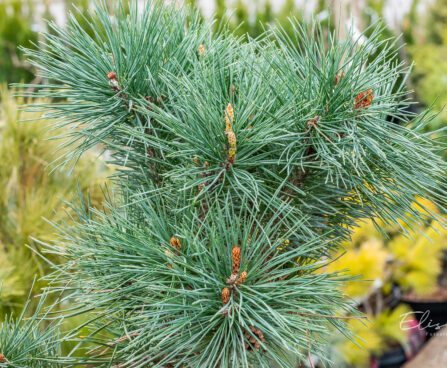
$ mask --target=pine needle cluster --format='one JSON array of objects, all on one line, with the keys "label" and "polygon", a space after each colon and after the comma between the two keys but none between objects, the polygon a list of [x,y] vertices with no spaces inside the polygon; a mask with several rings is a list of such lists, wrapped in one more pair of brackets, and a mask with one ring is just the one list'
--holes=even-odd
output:
[{"label": "pine needle cluster", "polygon": [[11,315],[6,317],[4,321],[0,324],[0,368],[17,368],[21,367],[32,368],[46,368],[50,366],[56,368],[62,367],[54,358],[61,356],[61,342],[58,330],[59,326],[59,322],[51,322],[49,323],[45,320],[47,316],[43,311],[43,307],[46,299],[41,297],[34,314],[30,319],[25,316],[30,306],[30,298],[26,303],[21,314],[16,318]]},{"label": "pine needle cluster", "polygon": [[[426,218],[414,204],[414,197],[429,197],[440,203],[444,200],[446,164],[437,156],[441,147],[423,131],[431,113],[408,116],[404,87],[396,82],[409,71],[387,58],[393,47],[391,40],[380,40],[380,28],[375,29],[365,44],[351,36],[343,40],[314,21],[308,28],[291,19],[292,36],[277,27],[256,40],[235,37],[223,26],[217,34],[192,11],[152,1],[142,10],[134,3],[127,14],[119,9],[112,18],[102,1],[86,22],[88,29],[83,28],[73,16],[64,30],[53,24],[41,48],[26,54],[48,82],[34,96],[54,99],[41,107],[50,117],[71,128],[70,152],[61,156],[60,165],[70,164],[91,147],[101,143],[118,169],[113,190],[107,195],[104,211],[89,208],[88,203],[73,204],[77,225],[60,227],[61,241],[46,245],[46,252],[57,254],[67,260],[49,276],[53,291],[63,292],[63,304],[71,303],[64,318],[88,312],[90,335],[79,337],[75,329],[65,337],[79,342],[78,350],[86,353],[76,364],[100,367],[293,367],[316,354],[324,364],[329,324],[349,335],[345,321],[357,316],[339,290],[347,278],[343,274],[323,272],[330,253],[350,237],[352,226],[360,219],[379,218],[382,223],[415,227]],[[367,61],[380,45],[382,51],[373,61]]]}]

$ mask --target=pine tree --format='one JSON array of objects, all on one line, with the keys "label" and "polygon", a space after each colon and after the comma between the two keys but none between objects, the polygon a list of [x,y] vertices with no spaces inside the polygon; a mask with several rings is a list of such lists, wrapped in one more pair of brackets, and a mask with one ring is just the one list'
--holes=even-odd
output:
[{"label": "pine tree", "polygon": [[[85,31],[72,16],[66,30],[51,24],[56,35],[47,34],[43,50],[26,52],[31,61],[52,84],[43,85],[37,94],[55,101],[42,107],[47,116],[71,127],[71,153],[61,157],[60,165],[68,165],[92,146],[103,142],[118,170],[102,212],[81,201],[72,205],[78,216],[76,226],[60,227],[61,241],[46,245],[46,252],[58,254],[67,261],[49,276],[53,292],[61,292],[67,309],[64,318],[89,312],[90,335],[79,337],[76,329],[64,338],[79,341],[78,351],[86,354],[77,361],[80,366],[111,367],[293,367],[315,355],[326,363],[327,336],[336,328],[348,336],[347,321],[360,317],[339,290],[347,278],[342,272],[328,273],[323,270],[331,253],[349,238],[354,224],[361,219],[379,218],[383,224],[400,225],[403,230],[415,227],[427,218],[414,203],[414,197],[429,197],[440,203],[444,200],[446,164],[438,157],[439,144],[422,131],[431,118],[430,112],[409,116],[403,112],[404,85],[395,86],[399,76],[408,72],[398,65],[383,61],[393,47],[392,42],[379,40],[380,28],[373,31],[365,45],[350,37],[341,41],[314,22],[309,29],[292,20],[293,36],[278,29],[265,34],[262,39],[242,41],[225,29],[214,35],[209,24],[202,23],[196,13],[152,1],[144,10],[132,5],[128,16],[118,10],[113,18],[101,2]],[[387,43],[376,59],[368,62],[368,56]]]}]

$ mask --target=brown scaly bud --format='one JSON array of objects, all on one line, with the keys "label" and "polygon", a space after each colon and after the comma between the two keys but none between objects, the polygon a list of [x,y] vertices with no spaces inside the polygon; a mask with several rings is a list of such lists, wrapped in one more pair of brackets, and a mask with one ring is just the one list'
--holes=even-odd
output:
[{"label": "brown scaly bud", "polygon": [[334,80],[334,84],[335,86],[339,84],[338,83],[342,80],[341,79],[345,77],[345,72],[340,71],[336,76]]},{"label": "brown scaly bud", "polygon": [[6,358],[3,354],[0,353],[0,363],[6,363],[7,359]]},{"label": "brown scaly bud", "polygon": [[228,133],[232,131],[232,124],[234,120],[234,111],[231,104],[229,103],[225,111],[225,123],[226,127],[225,132]]},{"label": "brown scaly bud", "polygon": [[244,283],[247,277],[247,272],[245,271],[243,271],[240,275],[236,282],[236,283],[240,285],[240,284]]},{"label": "brown scaly bud", "polygon": [[228,287],[226,287],[222,290],[221,297],[223,304],[227,304],[229,302],[230,296],[230,291]]},{"label": "brown scaly bud", "polygon": [[225,111],[225,123],[226,127],[225,131],[227,134],[231,132],[232,132],[232,124],[234,120],[234,111],[231,104],[229,103]]},{"label": "brown scaly bud", "polygon": [[207,161],[205,161],[204,164],[205,167],[209,167],[210,165],[211,164]]},{"label": "brown scaly bud", "polygon": [[203,190],[204,188],[204,184],[202,183],[198,185],[198,190],[199,192]]},{"label": "brown scaly bud", "polygon": [[229,103],[226,109],[226,117],[227,115],[231,123],[234,121],[234,111],[231,104]]},{"label": "brown scaly bud", "polygon": [[164,63],[167,63],[167,58],[164,58]]},{"label": "brown scaly bud", "polygon": [[193,159],[195,164],[199,164],[199,160],[198,156],[194,156],[194,158]]},{"label": "brown scaly bud", "polygon": [[240,269],[241,257],[241,249],[239,246],[235,246],[232,250],[232,273],[237,275]]},{"label": "brown scaly bud", "polygon": [[232,131],[232,125],[228,117],[226,115],[225,118],[225,127],[226,125],[225,132],[227,133]]},{"label": "brown scaly bud", "polygon": [[201,44],[198,49],[199,56],[200,56],[204,57],[205,55],[205,50],[204,45]]},{"label": "brown scaly bud", "polygon": [[111,72],[107,74],[107,78],[108,78],[110,82],[109,82],[112,87],[115,91],[118,91],[119,89],[117,78],[117,74],[115,72]]},{"label": "brown scaly bud", "polygon": [[232,148],[236,148],[236,136],[234,132],[232,131],[230,131],[226,133],[227,135],[229,146]]},{"label": "brown scaly bud", "polygon": [[314,129],[318,124],[319,120],[319,116],[315,116],[315,117],[308,121],[307,126],[308,129]]},{"label": "brown scaly bud", "polygon": [[181,250],[181,244],[180,239],[175,237],[171,237],[170,242],[171,246],[175,248],[179,251]]},{"label": "brown scaly bud", "polygon": [[161,95],[156,99],[157,101],[157,103],[159,103],[165,100],[167,98],[163,95]]},{"label": "brown scaly bud", "polygon": [[372,92],[372,89],[368,89],[367,91],[361,92],[356,96],[354,109],[358,110],[361,109],[368,109],[372,102],[374,95]]},{"label": "brown scaly bud", "polygon": [[110,72],[107,74],[107,78],[110,80],[117,80],[117,74],[114,72]]},{"label": "brown scaly bud", "polygon": [[246,350],[254,350],[258,351],[261,345],[261,342],[264,343],[264,337],[262,331],[257,328],[253,326],[248,327],[252,333],[251,335],[248,331],[244,331],[244,336],[246,340],[244,344]]}]

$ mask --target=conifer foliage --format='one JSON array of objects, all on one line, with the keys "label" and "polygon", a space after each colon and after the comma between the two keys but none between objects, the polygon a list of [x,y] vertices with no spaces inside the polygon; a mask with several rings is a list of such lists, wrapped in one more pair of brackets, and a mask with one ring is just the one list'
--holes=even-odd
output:
[{"label": "conifer foliage", "polygon": [[[56,368],[62,367],[54,358],[61,356],[61,345],[58,334],[59,322],[46,323],[45,319],[46,315],[43,311],[43,306],[46,298],[42,297],[39,301],[35,314],[30,318],[26,318],[26,314],[30,305],[30,300],[27,301],[20,316],[16,319],[11,315],[6,317],[5,321],[0,324],[0,367],[4,367],[13,368],[17,367],[36,368],[44,368],[50,366]],[[43,315],[39,315],[42,311]]]},{"label": "conifer foliage", "polygon": [[[110,162],[118,166],[114,187],[107,196],[104,211],[88,208],[88,203],[72,204],[78,216],[76,225],[60,229],[61,241],[46,246],[46,251],[58,254],[67,260],[49,276],[53,291],[62,291],[64,304],[71,303],[64,318],[86,313],[90,335],[79,337],[76,329],[64,338],[78,341],[79,358],[54,357],[55,361],[99,367],[294,367],[315,355],[325,362],[326,335],[335,327],[348,336],[345,320],[358,317],[339,290],[346,278],[343,274],[324,272],[330,252],[350,237],[351,226],[360,219],[380,218],[383,222],[416,226],[425,218],[413,204],[416,195],[442,202],[445,185],[441,182],[447,166],[438,158],[439,145],[423,132],[430,114],[407,116],[404,86],[396,85],[399,76],[408,72],[388,59],[393,42],[380,40],[378,27],[364,44],[351,37],[341,40],[314,21],[309,29],[292,20],[293,36],[276,28],[257,40],[237,38],[223,27],[216,33],[192,11],[152,1],[142,10],[133,4],[128,14],[118,10],[113,18],[101,1],[88,22],[89,29],[82,28],[73,16],[65,30],[53,25],[39,51],[28,50],[28,57],[50,83],[41,86],[37,96],[54,99],[52,103],[41,106],[47,116],[71,127],[71,152],[61,158],[60,165],[69,164],[90,147],[101,142],[110,153]],[[381,43],[390,45],[370,63],[368,57]]]}]

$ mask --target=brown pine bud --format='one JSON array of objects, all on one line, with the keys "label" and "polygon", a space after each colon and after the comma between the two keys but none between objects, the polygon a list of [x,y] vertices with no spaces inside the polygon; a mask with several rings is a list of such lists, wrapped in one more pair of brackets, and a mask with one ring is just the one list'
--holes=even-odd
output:
[{"label": "brown pine bud", "polygon": [[231,131],[232,131],[232,125],[228,117],[226,115],[225,117],[225,125],[226,127],[225,132],[227,133]]},{"label": "brown pine bud", "polygon": [[200,56],[204,57],[205,55],[205,50],[204,45],[201,44],[198,49],[199,55]]},{"label": "brown pine bud", "polygon": [[245,271],[243,271],[240,275],[238,279],[237,280],[237,284],[242,284],[244,281],[245,283],[245,281],[247,277],[247,272]]},{"label": "brown pine bud", "polygon": [[207,161],[205,161],[204,164],[205,167],[209,167],[210,165],[211,164]]},{"label": "brown pine bud", "polygon": [[234,111],[231,104],[229,103],[226,109],[226,117],[227,115],[231,123],[234,121]]},{"label": "brown pine bud", "polygon": [[195,164],[199,164],[199,160],[198,156],[194,156],[194,158],[193,159]]},{"label": "brown pine bud", "polygon": [[241,249],[239,246],[235,246],[232,250],[232,270],[233,274],[237,274],[238,273],[240,269],[241,257]]},{"label": "brown pine bud", "polygon": [[6,358],[3,354],[0,353],[0,363],[6,363],[7,359]]},{"label": "brown pine bud", "polygon": [[107,78],[108,78],[110,82],[109,82],[112,87],[115,91],[118,91],[119,87],[118,86],[117,76],[115,72],[111,72],[107,74]]},{"label": "brown pine bud", "polygon": [[[252,333],[251,335],[248,331],[244,331],[244,336],[246,340],[244,344],[246,350],[250,350],[253,349],[257,351],[258,351],[261,345],[261,342],[264,343],[264,337],[262,331],[257,328],[253,326],[248,327]],[[248,344],[249,341],[252,344]]]},{"label": "brown pine bud", "polygon": [[253,326],[250,326],[250,330],[257,336],[258,340],[257,344],[258,346],[255,345],[255,349],[258,350],[260,345],[259,341],[263,343],[264,343],[264,338],[263,334],[261,330]]},{"label": "brown pine bud", "polygon": [[230,131],[226,133],[227,135],[229,146],[232,148],[236,148],[236,146],[237,142],[235,133],[232,131]]},{"label": "brown pine bud", "polygon": [[319,116],[315,116],[315,117],[308,121],[307,125],[308,129],[314,129],[317,125],[319,121]]},{"label": "brown pine bud", "polygon": [[171,246],[173,246],[175,248],[180,251],[181,249],[181,244],[180,239],[179,239],[175,237],[171,237],[170,242]]},{"label": "brown pine bud", "polygon": [[355,105],[354,109],[368,109],[372,102],[374,95],[372,92],[372,89],[368,89],[367,91],[361,92],[356,96],[355,101]]},{"label": "brown pine bud", "polygon": [[221,296],[222,301],[225,305],[226,304],[229,302],[230,296],[230,292],[229,288],[225,287],[222,291]]}]

